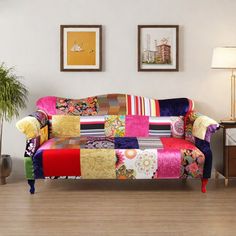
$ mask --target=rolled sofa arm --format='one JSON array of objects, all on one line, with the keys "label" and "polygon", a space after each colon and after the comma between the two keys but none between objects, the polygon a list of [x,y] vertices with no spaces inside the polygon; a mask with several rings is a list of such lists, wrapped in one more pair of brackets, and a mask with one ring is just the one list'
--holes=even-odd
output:
[{"label": "rolled sofa arm", "polygon": [[194,143],[195,143],[195,138],[197,138],[201,140],[206,140],[204,141],[210,142],[212,134],[216,132],[219,128],[219,124],[214,120],[210,118],[195,111],[192,111],[188,113],[185,118],[185,139]]},{"label": "rolled sofa arm", "polygon": [[40,110],[39,110],[22,119],[16,123],[16,125],[17,129],[26,135],[26,147],[24,155],[25,175],[28,180],[34,180],[35,178],[33,160],[33,156],[41,145],[46,141],[48,140],[48,117],[46,113]]},{"label": "rolled sofa arm", "polygon": [[39,110],[22,119],[17,122],[16,125],[17,129],[21,132],[25,134],[27,140],[26,147],[26,151],[25,156],[32,156],[43,143],[48,140],[48,117],[46,113],[43,111]]}]

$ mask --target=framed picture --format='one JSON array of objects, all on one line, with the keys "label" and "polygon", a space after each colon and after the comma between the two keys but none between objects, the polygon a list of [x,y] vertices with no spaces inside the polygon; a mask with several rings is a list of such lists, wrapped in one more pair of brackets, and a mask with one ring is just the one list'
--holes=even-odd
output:
[{"label": "framed picture", "polygon": [[60,25],[61,43],[61,71],[102,71],[102,25]]},{"label": "framed picture", "polygon": [[138,71],[179,71],[178,45],[178,41],[179,37],[178,38],[179,26],[177,25],[138,25]]}]

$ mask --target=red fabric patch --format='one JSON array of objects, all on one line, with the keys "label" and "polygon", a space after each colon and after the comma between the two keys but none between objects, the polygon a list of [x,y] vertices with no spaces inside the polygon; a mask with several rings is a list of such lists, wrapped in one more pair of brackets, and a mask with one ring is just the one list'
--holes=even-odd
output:
[{"label": "red fabric patch", "polygon": [[56,176],[81,176],[80,159],[80,149],[65,149],[55,150],[57,149],[52,150],[48,149],[50,150],[43,150],[43,165],[44,175],[45,177]]},{"label": "red fabric patch", "polygon": [[156,116],[160,116],[160,110],[159,101],[157,100],[155,100],[156,114]]},{"label": "red fabric patch", "polygon": [[183,139],[175,138],[167,138],[163,137],[161,138],[160,138],[162,142],[164,148],[179,149],[189,149],[193,150],[197,149],[195,145],[193,143]]}]

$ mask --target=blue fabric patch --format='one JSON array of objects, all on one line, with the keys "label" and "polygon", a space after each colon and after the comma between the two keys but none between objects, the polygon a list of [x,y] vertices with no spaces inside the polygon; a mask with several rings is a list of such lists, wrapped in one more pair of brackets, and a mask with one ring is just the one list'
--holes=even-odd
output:
[{"label": "blue fabric patch", "polygon": [[178,98],[174,99],[171,99],[159,100],[160,114],[160,116],[185,116],[186,114],[189,110],[189,100],[186,98]]},{"label": "blue fabric patch", "polygon": [[133,137],[115,137],[115,149],[139,149],[139,146],[137,138]]},{"label": "blue fabric patch", "polygon": [[198,149],[205,155],[205,160],[203,174],[203,178],[209,178],[211,177],[212,163],[212,152],[210,148],[210,143],[206,141],[195,137],[195,144]]},{"label": "blue fabric patch", "polygon": [[44,178],[43,166],[43,162],[42,158],[43,154],[43,150],[38,150],[40,151],[37,151],[35,155],[34,155],[32,159],[33,159],[33,163],[34,173],[35,179],[44,179],[45,177]]}]

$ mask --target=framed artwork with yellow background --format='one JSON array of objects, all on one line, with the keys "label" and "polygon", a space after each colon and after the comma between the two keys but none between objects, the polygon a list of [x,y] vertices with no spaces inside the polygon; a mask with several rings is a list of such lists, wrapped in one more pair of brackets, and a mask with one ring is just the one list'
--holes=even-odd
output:
[{"label": "framed artwork with yellow background", "polygon": [[102,25],[61,25],[61,58],[61,71],[102,71]]}]

